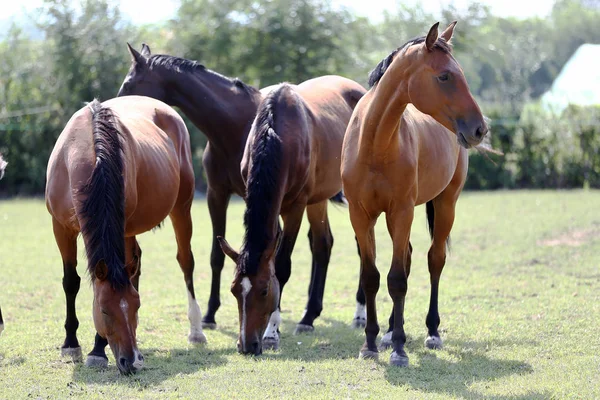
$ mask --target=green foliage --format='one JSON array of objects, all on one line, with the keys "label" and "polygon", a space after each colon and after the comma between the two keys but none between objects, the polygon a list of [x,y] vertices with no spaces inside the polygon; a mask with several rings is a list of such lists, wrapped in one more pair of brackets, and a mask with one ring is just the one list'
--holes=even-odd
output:
[{"label": "green foliage", "polygon": [[[110,0],[81,0],[76,4],[69,0],[45,0],[37,19],[44,38],[32,39],[15,26],[0,41],[0,149],[11,165],[0,188],[3,194],[40,193],[44,187],[46,162],[57,137],[73,113],[87,101],[114,97],[130,65],[125,43],[129,42],[139,48],[142,41],[150,45],[154,53],[165,53],[198,60],[209,68],[229,76],[236,76],[260,88],[283,81],[298,82],[324,74],[339,74],[366,85],[368,73],[380,60],[412,37],[424,35],[436,19],[418,6],[399,5],[396,12],[385,12],[383,20],[377,23],[355,15],[327,0],[273,0],[258,2],[247,0],[182,0],[175,18],[162,24],[134,27],[122,19],[115,3]],[[563,187],[598,186],[598,162],[595,151],[599,139],[594,110],[572,111],[556,121],[542,114],[534,118],[521,118],[523,107],[547,90],[564,64],[581,43],[597,43],[600,36],[600,6],[593,0],[557,0],[548,20],[533,18],[522,20],[493,16],[489,8],[474,2],[462,10],[449,6],[442,8],[441,27],[455,19],[459,21],[453,40],[456,57],[463,68],[471,89],[485,113],[492,118],[492,145],[505,153],[503,157],[472,154],[468,188]],[[205,186],[200,159],[207,139],[188,120],[196,168],[198,189]],[[579,122],[586,119],[586,128]]]}]

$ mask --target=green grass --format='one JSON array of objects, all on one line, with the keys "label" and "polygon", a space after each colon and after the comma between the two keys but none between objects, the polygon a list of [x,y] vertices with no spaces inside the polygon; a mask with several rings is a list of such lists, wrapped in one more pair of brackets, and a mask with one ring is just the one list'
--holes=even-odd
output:
[{"label": "green grass", "polygon": [[[223,272],[222,306],[217,315],[218,331],[206,331],[209,343],[203,347],[188,346],[187,298],[183,277],[176,262],[174,237],[169,222],[162,230],[139,237],[143,252],[138,344],[146,359],[144,370],[132,377],[120,376],[109,353],[110,368],[98,371],[60,359],[59,347],[64,338],[65,300],[61,284],[62,266],[52,233],[50,219],[41,200],[0,201],[0,300],[7,327],[0,339],[0,398],[271,398],[489,398],[493,399],[600,398],[600,273],[598,267],[600,248],[600,193],[595,191],[465,193],[459,202],[453,237],[453,248],[442,277],[440,306],[442,335],[446,342],[442,351],[428,351],[423,346],[429,289],[426,255],[429,244],[422,207],[417,210],[411,239],[415,250],[406,307],[406,326],[410,367],[402,370],[388,365],[390,351],[381,352],[379,362],[357,359],[364,332],[350,329],[359,269],[354,240],[346,209],[329,207],[335,241],[325,295],[325,307],[312,335],[292,336],[292,332],[303,311],[306,299],[310,256],[304,223],[294,255],[292,277],[283,296],[282,349],[256,358],[236,354],[237,308],[229,289],[233,264],[228,260]],[[195,283],[202,310],[206,307],[210,278],[209,258],[211,229],[205,201],[196,201],[193,211],[195,231],[193,245],[196,261]],[[386,330],[391,303],[384,283],[391,257],[391,245],[382,217],[377,227],[378,265],[383,278],[377,301],[382,331]],[[88,284],[83,284],[78,297],[79,337],[85,354],[91,350],[94,332],[91,316],[92,293]],[[228,241],[237,248],[241,244],[243,203],[235,202],[230,206]],[[79,273],[87,278],[80,240]]]}]

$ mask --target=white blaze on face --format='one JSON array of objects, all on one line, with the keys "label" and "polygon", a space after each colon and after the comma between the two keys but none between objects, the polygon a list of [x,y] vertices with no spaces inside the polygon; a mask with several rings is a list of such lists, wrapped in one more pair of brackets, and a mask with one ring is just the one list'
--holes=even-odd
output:
[{"label": "white blaze on face", "polygon": [[244,277],[241,282],[242,290],[242,319],[241,334],[242,348],[246,347],[245,346],[246,324],[246,298],[252,287],[252,285],[248,277]]},{"label": "white blaze on face", "polygon": [[128,315],[128,311],[129,305],[125,299],[122,299],[120,302],[120,307],[124,315],[127,325],[129,326]]}]

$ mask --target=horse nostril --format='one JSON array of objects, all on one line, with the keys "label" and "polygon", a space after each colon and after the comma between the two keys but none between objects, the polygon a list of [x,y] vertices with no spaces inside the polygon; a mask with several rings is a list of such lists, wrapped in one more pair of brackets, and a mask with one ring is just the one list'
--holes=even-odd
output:
[{"label": "horse nostril", "polygon": [[478,139],[482,139],[487,133],[488,129],[486,128],[488,127],[480,126],[476,129],[475,135]]},{"label": "horse nostril", "polygon": [[138,360],[142,362],[144,361],[144,358],[142,354],[138,354]]},{"label": "horse nostril", "polygon": [[256,355],[260,355],[261,354],[260,343],[257,341],[256,341],[252,343],[251,348],[251,352]]}]

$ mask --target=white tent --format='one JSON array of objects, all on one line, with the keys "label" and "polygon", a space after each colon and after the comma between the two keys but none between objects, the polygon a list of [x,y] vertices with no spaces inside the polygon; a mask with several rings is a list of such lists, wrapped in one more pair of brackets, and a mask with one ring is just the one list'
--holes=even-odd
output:
[{"label": "white tent", "polygon": [[594,44],[582,44],[564,66],[557,78],[555,80],[550,90],[541,97],[541,103],[543,108],[554,113],[559,114],[570,104],[586,106],[591,105],[600,105],[600,45]]}]

